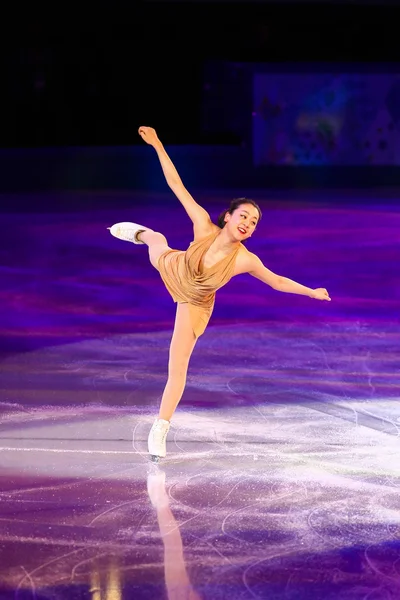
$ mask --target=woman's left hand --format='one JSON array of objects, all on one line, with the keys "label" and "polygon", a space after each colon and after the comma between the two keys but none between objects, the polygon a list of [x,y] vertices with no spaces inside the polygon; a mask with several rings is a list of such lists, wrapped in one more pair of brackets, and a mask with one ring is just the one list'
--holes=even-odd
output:
[{"label": "woman's left hand", "polygon": [[331,301],[331,299],[326,289],[324,288],[316,288],[318,289],[314,289],[313,292],[312,298],[319,300],[322,300]]}]

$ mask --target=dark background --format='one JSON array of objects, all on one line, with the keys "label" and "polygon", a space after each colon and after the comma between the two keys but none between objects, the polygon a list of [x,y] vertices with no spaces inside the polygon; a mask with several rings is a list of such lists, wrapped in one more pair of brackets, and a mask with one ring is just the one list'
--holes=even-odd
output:
[{"label": "dark background", "polygon": [[157,128],[166,144],[237,144],[241,142],[228,131],[205,131],[202,110],[205,82],[204,65],[213,60],[281,63],[283,67],[288,62],[333,62],[342,64],[394,62],[399,59],[399,8],[385,3],[330,3],[322,0],[318,3],[262,2],[123,2],[96,4],[89,10],[85,4],[36,5],[28,10],[22,6],[14,6],[14,12],[3,24],[2,114],[1,147],[130,145],[140,143],[136,131],[139,124],[150,124]]},{"label": "dark background", "polygon": [[285,2],[166,2],[117,2],[82,3],[16,3],[5,8],[0,26],[1,69],[0,186],[1,210],[41,210],[62,208],[62,202],[42,198],[33,204],[30,198],[16,197],[9,194],[79,190],[126,190],[167,191],[157,160],[136,133],[142,124],[154,126],[190,190],[242,189],[245,194],[251,189],[350,188],[394,187],[400,185],[399,167],[277,167],[255,168],[251,150],[251,80],[231,81],[227,74],[235,72],[235,64],[257,64],[276,72],[306,70],[398,71],[400,9],[391,2]]}]

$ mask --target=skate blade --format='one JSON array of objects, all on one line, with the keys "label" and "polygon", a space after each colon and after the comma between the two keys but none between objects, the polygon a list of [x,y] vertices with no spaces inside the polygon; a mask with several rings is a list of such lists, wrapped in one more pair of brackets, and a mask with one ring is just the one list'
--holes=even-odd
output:
[{"label": "skate blade", "polygon": [[154,455],[150,455],[150,460],[154,463],[159,463],[161,458],[160,456]]}]

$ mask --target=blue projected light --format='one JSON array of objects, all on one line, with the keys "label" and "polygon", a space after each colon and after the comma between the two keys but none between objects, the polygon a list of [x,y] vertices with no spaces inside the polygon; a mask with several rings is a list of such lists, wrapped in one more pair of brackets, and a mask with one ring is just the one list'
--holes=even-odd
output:
[{"label": "blue projected light", "polygon": [[390,165],[400,165],[400,137],[399,118],[395,109],[397,104],[394,100],[400,85],[400,76],[395,74],[285,73],[254,74],[253,81],[253,157],[255,165],[341,165],[345,166]]}]

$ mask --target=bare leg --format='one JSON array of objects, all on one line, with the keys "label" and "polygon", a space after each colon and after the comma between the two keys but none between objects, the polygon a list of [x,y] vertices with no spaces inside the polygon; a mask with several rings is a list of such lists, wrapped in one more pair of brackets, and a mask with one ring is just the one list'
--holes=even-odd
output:
[{"label": "bare leg", "polygon": [[188,367],[190,358],[196,342],[196,340],[190,319],[189,308],[189,304],[178,304],[177,309],[174,330],[170,346],[168,373],[168,379],[162,397],[159,413],[159,418],[169,422],[181,398],[185,387]]},{"label": "bare leg", "polygon": [[146,229],[145,231],[142,231],[137,234],[137,239],[143,242],[148,246],[149,252],[149,256],[151,264],[158,270],[158,260],[161,255],[165,252],[170,249],[167,240],[163,234],[154,231],[150,229]]}]

